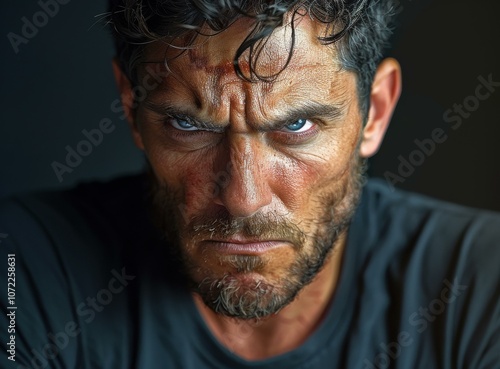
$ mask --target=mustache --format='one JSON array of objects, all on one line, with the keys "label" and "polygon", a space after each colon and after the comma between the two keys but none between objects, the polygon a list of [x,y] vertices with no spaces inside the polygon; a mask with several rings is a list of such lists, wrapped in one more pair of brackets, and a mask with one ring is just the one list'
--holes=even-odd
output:
[{"label": "mustache", "polygon": [[299,248],[303,245],[307,238],[306,234],[295,224],[286,219],[282,216],[275,214],[256,214],[249,217],[240,218],[236,218],[229,215],[221,215],[214,217],[198,217],[193,219],[188,225],[187,229],[190,229],[196,239],[204,239],[225,240],[235,235],[250,239],[256,239],[264,241],[269,240],[279,240],[288,242]]}]

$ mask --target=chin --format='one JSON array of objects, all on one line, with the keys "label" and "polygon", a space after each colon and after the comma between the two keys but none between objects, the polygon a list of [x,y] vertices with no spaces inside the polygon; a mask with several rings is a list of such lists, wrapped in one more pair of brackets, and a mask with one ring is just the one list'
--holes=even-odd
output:
[{"label": "chin", "polygon": [[292,261],[294,253],[290,252],[285,258],[282,251],[276,255],[209,255],[205,252],[202,258],[191,259],[187,262],[190,266],[187,272],[191,282],[191,289],[200,296],[206,305],[216,313],[222,315],[242,319],[259,319],[277,313],[294,299],[301,288],[299,279],[287,272],[293,270]]},{"label": "chin", "polygon": [[260,319],[277,313],[294,299],[301,288],[294,288],[294,284],[283,279],[272,283],[260,274],[253,272],[242,272],[244,273],[227,274],[220,278],[206,278],[199,283],[193,286],[194,291],[200,295],[206,305],[216,313],[225,316],[248,320],[253,319]]}]

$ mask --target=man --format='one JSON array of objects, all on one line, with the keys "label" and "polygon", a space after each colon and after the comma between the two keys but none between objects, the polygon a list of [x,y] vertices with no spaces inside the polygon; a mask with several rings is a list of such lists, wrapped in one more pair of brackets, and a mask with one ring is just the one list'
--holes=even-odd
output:
[{"label": "man", "polygon": [[146,176],[120,179],[106,184],[87,184],[66,192],[37,194],[5,201],[0,219],[6,233],[1,245],[14,285],[2,295],[5,322],[9,329],[3,362],[15,368],[497,368],[500,364],[499,216],[390,190],[382,182],[364,180],[364,161],[378,150],[401,91],[401,74],[397,61],[381,58],[396,4],[389,1],[188,1],[111,1],[110,12],[118,53],[113,68],[136,145],[144,152],[150,168]]}]

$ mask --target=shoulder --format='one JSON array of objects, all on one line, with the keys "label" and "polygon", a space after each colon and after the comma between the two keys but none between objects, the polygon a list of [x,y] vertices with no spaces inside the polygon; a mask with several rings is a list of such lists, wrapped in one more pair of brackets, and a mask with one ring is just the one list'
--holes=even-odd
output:
[{"label": "shoulder", "polygon": [[382,181],[377,179],[371,179],[366,186],[363,198],[365,211],[373,220],[373,216],[377,216],[377,226],[384,226],[391,225],[398,228],[402,231],[420,235],[419,239],[431,242],[434,237],[438,237],[443,243],[466,244],[479,244],[496,245],[500,243],[500,213],[467,207],[435,199],[419,194],[398,190],[393,190]]},{"label": "shoulder", "polygon": [[[0,201],[0,231],[9,236],[5,243],[15,244],[17,251],[27,257],[43,253],[57,253],[59,258],[71,258],[71,254],[75,252],[75,257],[84,257],[82,251],[90,254],[97,252],[91,256],[94,263],[98,260],[96,256],[104,251],[123,246],[117,245],[128,238],[126,232],[130,230],[130,224],[136,224],[134,217],[140,219],[139,211],[143,211],[141,200],[144,193],[140,193],[140,179],[135,177],[127,177],[106,183],[100,182],[86,183],[69,190],[59,191],[49,191],[18,195]],[[99,247],[106,243],[106,248]],[[80,264],[85,260],[80,259]]]},{"label": "shoulder", "polygon": [[[47,275],[64,272],[67,276],[58,279],[63,283],[69,282],[74,275],[79,279],[78,283],[85,284],[95,280],[107,280],[111,269],[134,264],[135,259],[134,252],[138,244],[143,243],[152,235],[151,225],[148,221],[144,179],[141,175],[113,180],[109,182],[94,182],[82,184],[70,190],[58,191],[48,191],[14,196],[0,201],[0,232],[6,235],[3,243],[4,249],[16,254],[30,272],[38,271]],[[87,273],[90,267],[93,273]],[[89,278],[81,278],[85,274]]]},{"label": "shoulder", "polygon": [[367,274],[385,286],[390,285],[393,290],[394,309],[401,308],[402,326],[407,332],[414,332],[415,337],[427,338],[436,342],[435,349],[440,351],[443,359],[464,365],[459,367],[487,368],[500,360],[500,247],[500,215],[494,212],[470,208],[403,191],[393,191],[381,181],[371,179],[366,187],[357,217],[357,229],[364,227],[371,236],[361,238],[366,255]]},{"label": "shoulder", "polygon": [[[68,368],[80,366],[76,360],[84,338],[93,337],[85,342],[85,350],[96,351],[96,356],[106,357],[106,343],[113,344],[117,340],[109,339],[112,331],[120,332],[120,343],[125,344],[132,341],[130,311],[138,279],[135,249],[147,232],[140,222],[145,216],[142,202],[143,192],[137,178],[127,178],[105,183],[89,183],[67,191],[42,192],[11,197],[0,202],[0,256],[6,261],[8,255],[12,255],[15,267],[16,302],[16,329],[18,361],[27,360],[24,364],[29,365],[30,360],[40,360],[51,367],[54,362],[61,362]],[[97,338],[102,339],[99,347],[90,347]],[[5,274],[5,267],[0,272]],[[54,349],[58,354],[52,355]]]},{"label": "shoulder", "polygon": [[421,278],[422,282],[428,280],[430,285],[437,280],[452,279],[460,277],[462,281],[468,280],[475,283],[483,283],[482,288],[498,288],[500,281],[500,214],[489,211],[470,208],[430,198],[422,195],[401,191],[392,191],[383,182],[371,179],[366,188],[358,216],[357,227],[362,226],[371,235],[361,240],[372,253],[373,257],[385,257],[389,259],[388,264],[397,264],[404,263],[404,269],[422,273]]}]

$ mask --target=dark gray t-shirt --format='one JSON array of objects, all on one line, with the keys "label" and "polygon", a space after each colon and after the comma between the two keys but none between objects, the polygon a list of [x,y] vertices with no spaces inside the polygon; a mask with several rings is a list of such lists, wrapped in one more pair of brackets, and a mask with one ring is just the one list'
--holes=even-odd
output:
[{"label": "dark gray t-shirt", "polygon": [[[249,362],[238,357],[216,340],[199,314],[164,244],[150,223],[145,198],[146,188],[143,177],[130,177],[103,184],[98,183],[82,185],[73,190],[24,196],[4,201],[0,207],[0,299],[3,313],[0,319],[1,368],[119,369],[124,368],[158,369],[162,368],[244,368],[275,369],[312,368],[365,369],[400,368],[487,369],[500,368],[500,218],[498,214],[470,209],[398,191],[392,192],[381,181],[369,181],[350,229],[338,287],[323,323],[302,346],[288,353],[263,361]],[[252,334],[242,325],[240,334],[246,338]],[[7,273],[15,273],[15,287],[8,278]]]}]

